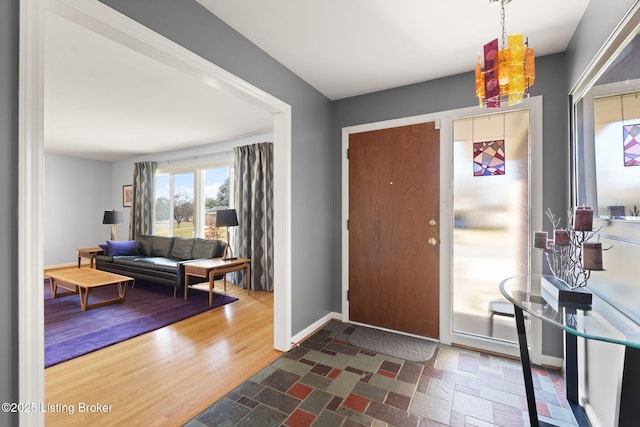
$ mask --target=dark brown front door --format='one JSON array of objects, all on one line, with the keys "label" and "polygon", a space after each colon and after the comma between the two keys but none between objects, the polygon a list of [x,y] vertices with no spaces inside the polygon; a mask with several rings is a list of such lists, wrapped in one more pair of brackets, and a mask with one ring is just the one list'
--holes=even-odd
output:
[{"label": "dark brown front door", "polygon": [[349,138],[349,319],[352,321],[433,338],[439,338],[439,132],[433,122],[353,134]]}]

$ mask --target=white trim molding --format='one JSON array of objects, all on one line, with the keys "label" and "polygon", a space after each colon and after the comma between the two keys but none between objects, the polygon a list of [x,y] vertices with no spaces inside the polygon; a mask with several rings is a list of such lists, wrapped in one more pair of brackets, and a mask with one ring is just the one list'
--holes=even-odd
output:
[{"label": "white trim molding", "polygon": [[[226,71],[214,64],[96,0],[21,0],[19,95],[20,110],[19,175],[19,323],[20,361],[19,384],[21,402],[44,402],[44,334],[43,287],[33,285],[43,281],[43,194],[44,190],[43,175],[44,157],[43,130],[44,108],[44,44],[43,35],[45,10],[61,16],[191,76],[201,82],[239,98],[273,115],[274,176],[274,281],[279,284],[274,288],[274,348],[284,352],[291,348],[291,129],[291,106]],[[44,425],[44,413],[20,413],[20,426]]]},{"label": "white trim molding", "polygon": [[[451,165],[445,161],[449,158],[446,154],[445,143],[450,135],[450,123],[448,124],[441,119],[446,113],[427,114],[346,127],[342,129],[342,260],[342,321],[349,322],[349,303],[347,299],[347,291],[349,287],[349,232],[347,228],[347,223],[349,211],[349,165],[347,154],[350,134],[430,122],[435,122],[440,130],[440,168],[441,178],[450,175]],[[440,343],[451,344],[451,314],[450,309],[451,305],[450,276],[449,272],[450,268],[449,259],[442,254],[450,253],[450,244],[451,224],[447,221],[440,221],[440,276],[439,293],[440,297],[439,328]],[[450,214],[449,209],[450,179],[440,179],[440,218],[447,218]]]},{"label": "white trim molding", "polygon": [[291,345],[297,345],[318,330],[331,321],[335,320],[337,321],[341,321],[341,314],[336,312],[332,312],[327,314],[292,337]]},{"label": "white trim molding", "polygon": [[[347,293],[349,286],[349,236],[347,226],[349,207],[349,167],[347,155],[349,134],[435,121],[440,130],[440,263],[440,283],[439,288],[440,310],[439,323],[440,321],[439,341],[444,344],[457,344],[515,356],[519,355],[517,346],[512,343],[502,343],[498,341],[453,333],[452,266],[452,249],[453,221],[445,219],[451,217],[453,191],[452,186],[453,168],[453,120],[485,113],[476,106],[466,108],[351,126],[342,129],[342,211],[341,216],[342,246],[342,321],[349,322],[349,303],[347,299]],[[517,106],[502,108],[500,112],[526,108],[531,111],[530,119],[531,157],[533,164],[542,164],[542,95],[527,99]],[[531,213],[530,226],[532,230],[541,228],[543,215],[542,202],[542,168],[531,167],[530,186]],[[530,353],[533,363],[542,363],[540,319],[531,320],[531,348]],[[531,272],[540,272],[542,267],[539,257],[531,257]]]},{"label": "white trim molding", "polygon": [[[42,304],[44,293],[43,286],[34,285],[42,282],[44,278],[43,265],[44,261],[43,246],[43,203],[42,190],[44,186],[43,164],[44,150],[43,136],[44,122],[44,99],[43,8],[40,0],[20,0],[19,120],[19,151],[18,262],[19,326],[19,402],[44,402],[44,312]],[[40,412],[31,412],[23,411],[19,413],[20,426],[37,426],[44,425],[44,414]]]}]

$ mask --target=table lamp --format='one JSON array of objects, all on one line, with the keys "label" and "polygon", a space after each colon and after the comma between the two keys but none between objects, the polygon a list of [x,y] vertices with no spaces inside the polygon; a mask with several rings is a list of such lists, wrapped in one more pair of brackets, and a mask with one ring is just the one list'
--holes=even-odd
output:
[{"label": "table lamp", "polygon": [[216,213],[216,221],[215,228],[226,227],[227,229],[227,238],[225,250],[223,256],[223,260],[233,260],[238,258],[233,256],[233,252],[230,245],[229,240],[229,227],[238,226],[238,221],[236,211],[235,209],[227,209],[223,210],[218,210]]},{"label": "table lamp", "polygon": [[111,210],[109,211],[104,211],[103,224],[111,224],[111,235],[110,240],[116,240],[116,224],[123,223],[122,211]]}]

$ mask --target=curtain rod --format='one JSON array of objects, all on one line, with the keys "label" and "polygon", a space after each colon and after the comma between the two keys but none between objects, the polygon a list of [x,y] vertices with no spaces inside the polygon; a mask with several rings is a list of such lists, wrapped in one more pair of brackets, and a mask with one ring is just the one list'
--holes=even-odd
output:
[{"label": "curtain rod", "polygon": [[174,164],[182,164],[190,161],[195,163],[207,161],[212,160],[221,160],[231,158],[235,157],[234,156],[232,151],[227,151],[223,152],[220,152],[204,154],[200,154],[182,157],[156,161],[159,166],[163,165],[168,166]]}]

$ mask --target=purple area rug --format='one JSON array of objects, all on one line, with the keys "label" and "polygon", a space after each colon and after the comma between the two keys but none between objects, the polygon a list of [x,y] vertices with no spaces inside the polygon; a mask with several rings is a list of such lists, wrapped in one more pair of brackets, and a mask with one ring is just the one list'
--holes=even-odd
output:
[{"label": "purple area rug", "polygon": [[[127,287],[125,302],[95,308],[81,312],[79,295],[71,295],[52,299],[49,280],[45,278],[44,305],[45,327],[45,368],[154,330],[220,306],[236,301],[236,298],[214,293],[212,307],[208,307],[208,292],[191,288],[189,292],[188,300],[184,301],[180,292],[177,298],[173,298],[173,289],[167,286],[148,282],[136,281],[135,288]],[[89,304],[117,297],[117,285],[112,285],[93,289],[89,297]],[[58,288],[58,293],[65,290]]]}]

